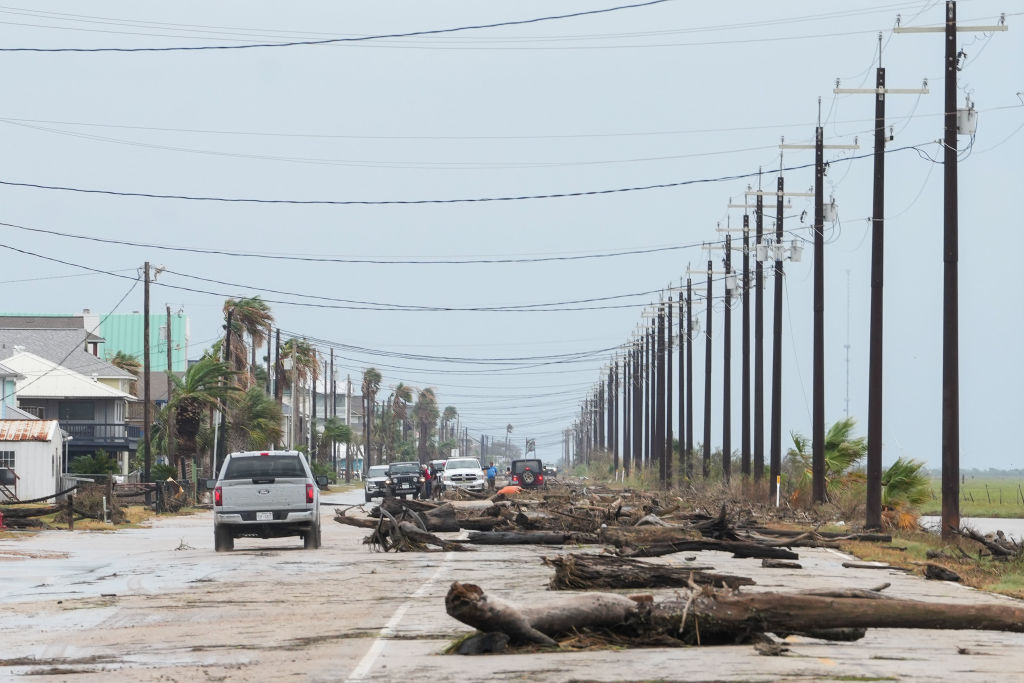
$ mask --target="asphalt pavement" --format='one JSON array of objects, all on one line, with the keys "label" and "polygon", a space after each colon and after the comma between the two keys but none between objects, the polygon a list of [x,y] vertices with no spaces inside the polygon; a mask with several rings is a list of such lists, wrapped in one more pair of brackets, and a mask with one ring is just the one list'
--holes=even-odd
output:
[{"label": "asphalt pavement", "polygon": [[[445,614],[443,598],[452,581],[472,582],[503,598],[537,603],[546,599],[551,570],[540,563],[543,556],[598,548],[485,547],[466,553],[376,554],[361,542],[367,531],[331,522],[337,504],[362,504],[362,490],[323,496],[323,549],[303,551],[299,539],[240,539],[232,553],[214,553],[211,513],[161,518],[144,528],[128,530],[24,533],[0,539],[0,678],[32,676],[32,680],[124,680],[475,681],[808,680],[892,680],[1005,681],[1018,676],[1024,634],[876,629],[858,642],[838,643],[791,637],[783,656],[760,656],[751,645],[515,654],[464,657],[439,654],[453,639],[471,630]],[[887,570],[842,568],[847,557],[830,549],[799,549],[802,570],[765,570],[757,560],[739,560],[718,551],[697,553],[697,563],[757,580],[752,590],[870,587],[890,581],[887,595],[964,604],[983,602],[1021,605],[1020,601]],[[655,561],[681,564],[683,558],[670,556]],[[656,597],[674,594],[665,589],[651,591]]]}]

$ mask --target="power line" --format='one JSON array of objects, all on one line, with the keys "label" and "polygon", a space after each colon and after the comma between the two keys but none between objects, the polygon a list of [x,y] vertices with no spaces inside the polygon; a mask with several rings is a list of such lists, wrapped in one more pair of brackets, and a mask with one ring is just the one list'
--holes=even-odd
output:
[{"label": "power line", "polygon": [[446,28],[326,39],[321,40],[293,41],[277,43],[256,43],[237,45],[212,45],[153,47],[47,48],[28,47],[12,48],[0,48],[0,52],[82,53],[92,53],[177,52],[213,50],[228,50],[319,46],[324,45],[367,42],[379,40],[444,34],[511,26],[533,24],[579,17],[597,15],[632,9],[642,8],[667,3],[673,0],[648,0],[643,2],[564,14]]},{"label": "power line", "polygon": [[365,264],[386,265],[447,265],[532,263],[583,260],[684,250],[700,246],[703,242],[657,247],[641,248],[598,253],[533,257],[474,258],[458,259],[418,259],[339,257],[320,257],[226,250],[166,245],[84,235],[41,228],[37,228],[6,222],[0,222],[0,227],[7,227],[26,231],[94,242],[177,252],[275,260],[321,263]]},{"label": "power line", "polygon": [[[125,197],[233,203],[304,205],[333,205],[337,206],[358,205],[370,206],[477,203],[567,198],[605,195],[681,187],[693,185],[735,181],[757,177],[764,174],[758,171],[715,177],[604,189],[528,195],[463,198],[393,200],[321,200],[273,199],[165,194],[118,191],[0,180],[0,185],[57,191]],[[874,152],[845,157],[829,162],[833,164],[872,157]],[[781,173],[814,167],[812,162],[780,168]],[[912,149],[917,150],[918,144],[885,150],[889,154]]]}]

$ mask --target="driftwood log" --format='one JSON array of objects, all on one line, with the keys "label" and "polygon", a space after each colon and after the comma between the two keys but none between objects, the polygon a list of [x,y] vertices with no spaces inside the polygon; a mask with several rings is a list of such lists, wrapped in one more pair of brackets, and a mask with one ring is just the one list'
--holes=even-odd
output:
[{"label": "driftwood log", "polygon": [[521,607],[488,595],[476,585],[453,582],[445,600],[448,615],[482,632],[499,632],[508,635],[513,644],[536,643],[555,646],[557,638],[587,631],[609,631],[642,644],[667,637],[686,644],[701,645],[746,643],[767,633],[807,635],[818,638],[849,640],[862,636],[866,628],[963,629],[1024,632],[1024,608],[1002,605],[932,603],[865,595],[867,591],[847,591],[812,593],[749,593],[705,588],[689,591],[680,598],[654,603],[650,596],[625,597],[617,594],[588,593],[538,601],[538,607]]},{"label": "driftwood log", "polygon": [[618,552],[619,556],[636,558],[645,557],[656,557],[686,551],[693,551],[714,550],[732,553],[735,558],[746,558],[796,560],[800,558],[798,554],[787,549],[748,542],[710,539],[704,539],[684,540],[668,543],[660,543],[632,548],[627,546],[619,547]]},{"label": "driftwood log", "polygon": [[693,566],[663,565],[605,555],[581,554],[569,554],[564,556],[542,558],[545,565],[555,568],[555,574],[548,585],[554,590],[575,590],[601,588],[629,588],[689,587],[698,584],[737,588],[744,585],[752,585],[756,582],[751,578],[710,572],[710,567]]},{"label": "driftwood log", "polygon": [[468,542],[473,544],[494,545],[560,545],[598,542],[597,535],[574,532],[550,531],[480,531],[470,531],[468,537]]}]

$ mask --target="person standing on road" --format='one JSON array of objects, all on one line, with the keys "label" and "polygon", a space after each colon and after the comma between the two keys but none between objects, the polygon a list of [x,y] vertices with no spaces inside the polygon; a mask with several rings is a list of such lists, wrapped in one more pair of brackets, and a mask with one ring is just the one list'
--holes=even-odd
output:
[{"label": "person standing on road", "polygon": [[431,499],[432,487],[432,476],[430,470],[430,466],[423,466],[424,488],[424,492],[420,499]]},{"label": "person standing on road", "polygon": [[493,462],[490,462],[490,465],[486,472],[487,479],[489,490],[493,492],[495,489],[495,482],[497,473],[497,469]]}]

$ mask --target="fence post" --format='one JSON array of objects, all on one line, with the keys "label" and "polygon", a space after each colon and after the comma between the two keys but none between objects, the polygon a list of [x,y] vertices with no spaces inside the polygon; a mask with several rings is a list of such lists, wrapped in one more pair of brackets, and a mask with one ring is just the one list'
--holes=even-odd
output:
[{"label": "fence post", "polygon": [[74,530],[74,516],[73,501],[74,497],[73,494],[68,494],[67,499],[68,528],[70,532]]}]

